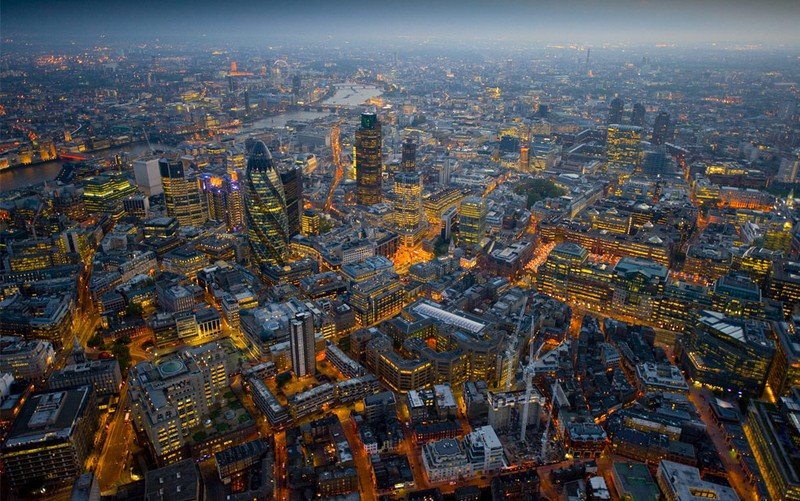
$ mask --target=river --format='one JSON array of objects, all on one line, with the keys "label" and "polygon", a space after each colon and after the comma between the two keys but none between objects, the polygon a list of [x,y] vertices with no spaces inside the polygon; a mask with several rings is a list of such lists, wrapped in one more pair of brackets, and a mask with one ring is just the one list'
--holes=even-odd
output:
[{"label": "river", "polygon": [[[48,162],[0,171],[0,192],[42,183],[54,179],[61,169],[63,161],[57,160]],[[381,95],[381,89],[375,86],[349,83],[335,84],[336,89],[335,94],[321,104],[348,107],[356,107],[362,105],[370,99]],[[308,111],[292,111],[257,120],[244,126],[239,130],[237,134],[251,134],[273,128],[282,128],[290,121],[311,121],[330,115],[326,112]],[[110,148],[86,156],[104,158],[123,153],[134,158],[148,153],[148,145],[143,142]],[[169,149],[157,145],[153,145],[160,149]]]},{"label": "river", "polygon": [[356,107],[363,104],[370,99],[380,96],[382,92],[379,88],[371,85],[367,85],[347,83],[341,83],[334,86],[336,90],[333,96],[323,101],[322,104],[327,105]]},{"label": "river", "polygon": [[[59,173],[64,161],[56,160],[37,164],[17,167],[0,171],[0,192],[16,189],[49,181],[55,178]],[[147,153],[149,149],[146,142],[136,142],[87,154],[91,158],[107,158],[117,154],[126,154],[131,157],[135,158]],[[157,148],[162,149],[165,147],[158,145],[153,145]]]},{"label": "river", "polygon": [[[343,83],[334,85],[336,89],[333,96],[321,102],[321,105],[349,107],[357,107],[364,104],[370,99],[380,96],[382,92],[380,88],[370,85]],[[257,120],[241,128],[239,134],[251,134],[261,132],[268,129],[285,127],[289,121],[311,121],[328,116],[329,112],[309,111],[292,111]]]}]

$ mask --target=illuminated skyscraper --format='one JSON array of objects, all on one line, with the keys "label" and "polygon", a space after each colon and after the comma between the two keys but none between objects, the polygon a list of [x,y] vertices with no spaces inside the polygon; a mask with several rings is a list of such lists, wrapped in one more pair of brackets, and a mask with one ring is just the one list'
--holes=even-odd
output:
[{"label": "illuminated skyscraper", "polygon": [[368,206],[381,202],[382,167],[382,137],[381,126],[375,112],[362,113],[361,120],[361,127],[355,132],[356,164],[356,199],[358,204]]},{"label": "illuminated skyscraper", "polygon": [[201,178],[201,185],[205,197],[208,210],[208,214],[209,220],[220,222],[224,222],[226,218],[225,215],[225,200],[224,191],[222,188],[222,180],[219,176],[203,175]]},{"label": "illuminated skyscraper", "polygon": [[608,117],[607,124],[621,124],[623,120],[624,106],[624,102],[621,98],[617,97],[610,102],[609,107],[609,112]]},{"label": "illuminated skyscraper", "polygon": [[634,103],[632,110],[630,124],[634,126],[644,127],[645,123],[646,115],[646,110],[643,104],[639,103]]},{"label": "illuminated skyscraper", "polygon": [[481,197],[472,196],[464,199],[461,204],[459,211],[459,245],[470,250],[476,248],[484,237],[486,227],[487,205],[485,200]]},{"label": "illuminated skyscraper", "polygon": [[395,203],[394,208],[396,225],[401,239],[406,246],[415,246],[421,239],[421,198],[422,188],[420,175],[415,172],[401,172],[395,175],[394,184]]},{"label": "illuminated skyscraper", "polygon": [[258,140],[253,147],[248,159],[244,183],[245,203],[245,221],[248,231],[253,260],[257,265],[266,264],[281,264],[285,262],[288,247],[289,231],[286,210],[286,200],[280,175],[273,163],[271,154],[263,142]]},{"label": "illuminated skyscraper", "polygon": [[609,169],[636,169],[640,168],[642,160],[641,138],[642,130],[640,127],[630,126],[615,124],[610,124],[607,130],[607,160]]},{"label": "illuminated skyscraper", "polygon": [[404,142],[402,146],[401,171],[406,172],[416,172],[416,155],[417,145],[408,137]]},{"label": "illuminated skyscraper", "polygon": [[670,142],[671,138],[671,121],[669,113],[662,111],[655,118],[652,137],[652,143],[656,145],[662,145],[667,142]]},{"label": "illuminated skyscraper", "polygon": [[244,200],[241,186],[238,179],[238,174],[235,172],[225,179],[226,200],[227,224],[229,230],[241,230],[244,226]]},{"label": "illuminated skyscraper", "polygon": [[159,167],[166,208],[168,215],[177,219],[181,226],[199,226],[206,222],[208,218],[207,210],[202,198],[197,174],[190,160],[186,159],[171,160],[162,158],[159,162]]},{"label": "illuminated skyscraper", "polygon": [[290,346],[292,362],[292,369],[297,377],[301,377],[315,374],[315,360],[316,356],[315,347],[315,339],[314,324],[312,315],[308,311],[302,312],[296,314],[295,318],[290,321]]},{"label": "illuminated skyscraper", "polygon": [[290,166],[280,171],[280,176],[283,187],[286,200],[286,208],[288,228],[290,237],[294,236],[300,233],[301,227],[301,216],[303,208],[303,177],[302,168],[292,163]]},{"label": "illuminated skyscraper", "polygon": [[236,231],[244,226],[244,211],[242,195],[235,172],[231,175],[223,177],[215,176],[208,174],[201,175],[201,184],[208,209],[208,216],[210,220],[225,223],[229,230]]},{"label": "illuminated skyscraper", "polygon": [[519,167],[523,172],[527,172],[530,168],[530,146],[528,141],[521,143],[520,150]]}]

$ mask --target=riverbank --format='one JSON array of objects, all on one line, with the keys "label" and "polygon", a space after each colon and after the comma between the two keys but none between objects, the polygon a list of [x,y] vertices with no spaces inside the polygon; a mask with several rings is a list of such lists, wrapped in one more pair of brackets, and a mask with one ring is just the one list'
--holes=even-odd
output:
[{"label": "riverbank", "polygon": [[[65,162],[64,160],[54,160],[52,161],[15,167],[0,171],[0,192],[35,186],[51,181],[57,176]],[[291,121],[312,121],[332,114],[328,112],[294,110],[257,119],[247,124],[243,124],[235,134],[239,135],[256,134],[274,128],[283,128]],[[342,106],[356,107],[382,94],[382,90],[377,86],[361,84],[342,83],[333,86],[334,91],[332,96],[326,98],[322,104]],[[87,154],[87,161],[110,157],[116,154],[125,154],[137,157],[146,154],[149,150],[147,142],[143,140],[117,146]],[[163,148],[163,146],[154,144],[153,148]]]}]

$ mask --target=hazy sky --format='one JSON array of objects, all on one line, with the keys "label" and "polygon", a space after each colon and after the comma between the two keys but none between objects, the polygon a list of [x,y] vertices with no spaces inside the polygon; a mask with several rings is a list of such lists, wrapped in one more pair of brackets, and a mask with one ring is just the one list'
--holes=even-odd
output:
[{"label": "hazy sky", "polygon": [[1,0],[0,5],[0,28],[3,36],[38,34],[58,38],[103,34],[137,38],[143,40],[166,36],[188,38],[201,35],[211,38],[238,38],[257,42],[275,40],[287,36],[320,39],[328,36],[343,40],[388,39],[402,37],[423,38],[494,39],[545,42],[658,42],[687,43],[717,41],[761,42],[800,45],[800,0],[507,0],[487,1],[465,0],[298,0],[294,1],[234,0]]}]

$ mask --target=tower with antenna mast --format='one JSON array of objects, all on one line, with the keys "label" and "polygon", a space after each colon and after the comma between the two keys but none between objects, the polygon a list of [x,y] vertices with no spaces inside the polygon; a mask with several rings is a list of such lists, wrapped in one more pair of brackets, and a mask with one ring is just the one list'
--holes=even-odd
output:
[{"label": "tower with antenna mast", "polygon": [[590,59],[591,47],[588,47],[586,51],[586,55],[584,72],[585,76],[592,78],[593,76],[590,66]]}]

